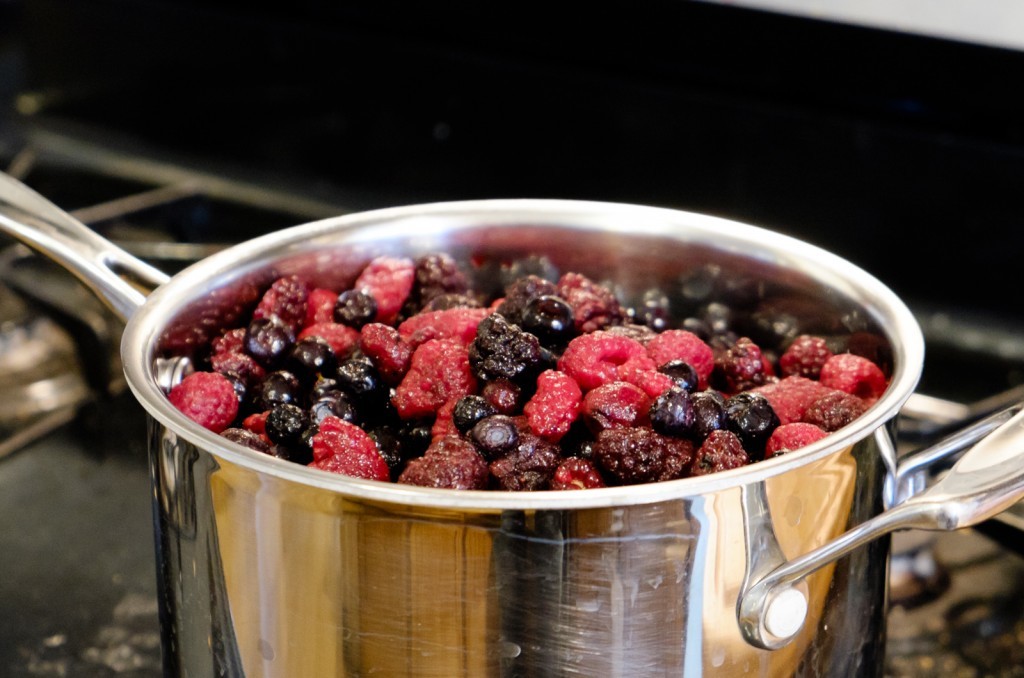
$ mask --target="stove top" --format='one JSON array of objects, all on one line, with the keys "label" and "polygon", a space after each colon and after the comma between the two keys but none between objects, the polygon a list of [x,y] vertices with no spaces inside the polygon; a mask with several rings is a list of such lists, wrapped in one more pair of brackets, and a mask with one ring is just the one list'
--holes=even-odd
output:
[{"label": "stove top", "polygon": [[[0,421],[0,600],[8,614],[0,616],[0,670],[5,676],[132,676],[142,678],[161,674],[145,421],[141,407],[126,393],[117,358],[120,324],[66,274],[17,246],[8,244],[0,253],[0,385],[20,389],[3,393],[5,401],[25,404],[17,418]],[[350,207],[153,160],[85,153],[55,137],[37,137],[25,146],[0,146],[0,159],[11,172],[135,254],[170,272],[242,238],[344,211]],[[1020,540],[1015,511],[996,524],[951,534],[898,533],[894,539],[892,606],[885,674],[893,678],[914,676],[1024,676],[1024,557],[1013,547]],[[942,430],[1020,400],[1024,355],[1016,320],[952,313],[941,305],[916,306],[930,349],[921,391],[929,395],[913,400],[903,430],[904,444],[913,448]],[[1010,529],[1016,540],[1001,538],[1000,531]]]}]

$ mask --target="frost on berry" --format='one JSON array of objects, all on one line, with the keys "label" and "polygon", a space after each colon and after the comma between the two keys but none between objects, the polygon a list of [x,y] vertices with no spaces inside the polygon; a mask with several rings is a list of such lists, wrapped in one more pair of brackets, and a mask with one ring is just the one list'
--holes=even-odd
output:
[{"label": "frost on berry", "polygon": [[384,481],[390,480],[390,470],[375,442],[362,428],[333,416],[327,416],[320,422],[318,432],[312,436],[312,447],[313,461],[308,465],[317,469],[359,478]]},{"label": "frost on berry", "polygon": [[742,336],[734,344],[716,354],[712,381],[717,389],[732,395],[765,384],[767,380],[766,363],[759,346],[748,338]]},{"label": "frost on berry", "polygon": [[636,375],[656,371],[653,360],[649,357],[644,346],[635,340],[608,332],[600,331],[578,336],[569,343],[558,362],[559,369],[574,379],[584,391],[615,381],[629,381],[631,377],[636,380]]},{"label": "frost on berry", "polygon": [[827,434],[823,429],[814,424],[802,422],[796,422],[780,426],[773,431],[767,442],[765,450],[765,457],[768,458],[798,449],[824,438]]},{"label": "frost on berry", "polygon": [[595,434],[606,429],[645,425],[649,423],[648,414],[651,404],[651,399],[641,388],[626,382],[612,382],[590,390],[583,399],[582,414],[588,428]]},{"label": "frost on berry", "polygon": [[431,339],[453,339],[467,345],[476,338],[478,325],[491,312],[487,309],[479,308],[453,308],[455,309],[421,312],[403,321],[398,327],[398,331],[403,340],[414,348]]},{"label": "frost on berry", "polygon": [[338,293],[332,290],[323,288],[315,288],[310,291],[307,301],[307,311],[305,320],[302,326],[306,326],[334,321],[334,307],[338,297]]},{"label": "frost on berry", "polygon": [[353,288],[368,293],[377,303],[377,313],[374,321],[389,324],[394,322],[412,290],[415,276],[415,266],[412,260],[405,258],[397,258],[381,256],[370,261],[356,279]]},{"label": "frost on berry", "polygon": [[216,372],[200,372],[190,374],[172,388],[168,396],[171,403],[190,419],[203,427],[216,433],[220,433],[231,425],[238,413],[239,403],[233,384],[226,376]]},{"label": "frost on berry", "polygon": [[667,330],[651,338],[646,344],[646,349],[656,366],[660,367],[672,361],[681,360],[694,368],[698,375],[700,389],[707,388],[708,382],[715,365],[715,357],[712,348],[697,335],[687,330]]},{"label": "frost on berry", "polygon": [[686,476],[693,456],[693,444],[688,440],[663,436],[646,427],[631,428],[610,428],[601,432],[592,446],[594,461],[607,477],[614,479],[617,484],[628,485],[669,480]]},{"label": "frost on berry", "polygon": [[500,314],[492,314],[478,323],[476,339],[469,346],[469,359],[475,376],[484,381],[507,379],[516,382],[533,379],[542,370],[543,360],[540,343],[535,336],[521,330],[518,326],[511,324]]},{"label": "frost on berry", "polygon": [[693,459],[690,471],[692,476],[700,476],[741,467],[750,463],[750,459],[740,440],[733,432],[726,430],[717,430],[710,433],[698,450]]},{"label": "frost on berry", "polygon": [[560,461],[559,449],[556,445],[529,433],[521,434],[517,448],[505,456],[491,462],[489,468],[491,475],[501,489],[512,491],[531,491],[547,489]]},{"label": "frost on berry", "polygon": [[779,359],[780,372],[784,376],[798,376],[818,380],[823,364],[832,356],[832,352],[828,347],[824,338],[811,335],[800,335],[788,346]]},{"label": "frost on berry", "polygon": [[806,410],[818,399],[832,390],[816,381],[804,377],[794,376],[784,377],[779,381],[756,388],[751,391],[767,398],[782,425],[803,420]]},{"label": "frost on berry", "polygon": [[820,381],[822,385],[852,394],[867,401],[872,402],[882,395],[886,388],[887,381],[881,369],[868,359],[854,354],[846,353],[832,356],[825,362],[821,369]]},{"label": "frost on berry", "polygon": [[574,380],[569,376],[554,370],[547,370],[538,375],[536,392],[523,409],[531,431],[539,437],[554,442],[560,440],[569,430],[579,413],[582,392]]},{"label": "frost on berry", "polygon": [[309,284],[299,276],[293,275],[276,279],[262,297],[253,314],[253,319],[270,318],[275,318],[290,329],[293,334],[297,334],[305,324],[307,313],[307,306],[310,289]]},{"label": "frost on berry", "polygon": [[563,460],[556,469],[550,485],[550,490],[569,490],[588,489],[606,487],[606,484],[593,462],[587,459],[572,457]]},{"label": "frost on berry", "polygon": [[384,380],[391,385],[397,385],[408,371],[413,348],[402,339],[397,329],[381,323],[368,323],[361,328],[358,345],[363,354],[371,360]]},{"label": "frost on berry", "polygon": [[613,291],[599,284],[579,273],[565,273],[557,282],[557,295],[566,301],[572,309],[577,331],[581,333],[592,332],[623,323],[627,316],[625,309],[621,306]]},{"label": "frost on berry", "polygon": [[402,419],[410,419],[435,415],[438,409],[451,399],[474,393],[476,389],[476,381],[470,369],[469,356],[466,348],[462,343],[453,340],[435,339],[426,342],[418,347],[412,355],[409,370],[396,389],[392,401]]},{"label": "frost on berry", "polygon": [[447,436],[433,440],[423,456],[410,460],[398,478],[397,483],[428,487],[465,490],[478,490],[487,489],[490,477],[487,463],[477,452],[470,442],[454,436]]},{"label": "frost on berry", "polygon": [[833,432],[851,423],[867,410],[868,404],[862,399],[852,394],[836,390],[830,390],[810,404],[805,411],[802,421],[814,424],[828,432]]}]

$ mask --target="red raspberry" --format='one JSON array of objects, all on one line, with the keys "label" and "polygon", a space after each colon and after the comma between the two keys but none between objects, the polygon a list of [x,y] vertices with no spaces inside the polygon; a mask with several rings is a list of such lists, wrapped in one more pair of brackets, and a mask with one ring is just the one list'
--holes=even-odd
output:
[{"label": "red raspberry", "polygon": [[560,460],[559,449],[556,444],[545,441],[531,433],[521,433],[517,448],[512,452],[490,463],[489,472],[496,481],[500,489],[511,491],[534,491],[548,489]]},{"label": "red raspberry", "polygon": [[412,354],[409,370],[398,386],[392,400],[400,416],[404,419],[432,416],[445,402],[476,392],[476,381],[470,369],[467,347],[454,340],[437,339],[428,341],[418,347]]},{"label": "red raspberry", "polygon": [[228,378],[218,372],[193,372],[172,388],[168,396],[171,403],[193,421],[216,433],[220,433],[231,425],[238,413],[239,401],[233,385]]},{"label": "red raspberry", "polygon": [[519,409],[522,392],[521,388],[513,382],[507,379],[498,379],[487,382],[483,389],[481,394],[490,405],[500,414],[511,415],[516,413]]},{"label": "red raspberry", "polygon": [[456,403],[461,399],[457,397],[449,400],[438,409],[434,422],[431,429],[431,439],[434,439],[447,436],[459,436],[461,433],[456,426],[453,420],[453,413]]},{"label": "red raspberry", "polygon": [[783,376],[799,376],[812,379],[818,379],[825,361],[833,355],[824,338],[810,335],[800,335],[792,342],[779,359],[780,370]]},{"label": "red raspberry", "polygon": [[628,485],[669,480],[686,476],[693,454],[693,444],[689,440],[662,436],[646,426],[626,428],[610,428],[599,433],[593,445],[594,460],[600,469],[619,484]]},{"label": "red raspberry", "polygon": [[777,427],[770,436],[766,444],[765,453],[766,458],[771,457],[801,448],[825,437],[827,433],[816,425],[802,422],[795,422]]},{"label": "red raspberry", "polygon": [[253,314],[253,319],[276,317],[280,322],[292,330],[293,335],[298,333],[303,326],[306,319],[309,290],[309,286],[307,282],[298,276],[293,275],[276,279],[262,297]]},{"label": "red raspberry", "polygon": [[232,351],[228,352],[214,353],[210,358],[213,371],[226,375],[233,375],[237,377],[250,389],[263,380],[266,374],[265,370],[256,360],[246,353]]},{"label": "red raspberry", "polygon": [[455,309],[422,312],[402,322],[398,327],[398,331],[404,341],[415,347],[431,339],[454,339],[468,345],[475,339],[480,321],[490,314],[489,310],[481,308],[453,308]]},{"label": "red raspberry", "polygon": [[824,364],[821,370],[820,383],[831,388],[855,395],[869,402],[873,402],[885,391],[887,384],[885,376],[879,367],[866,358],[848,353],[831,356]]},{"label": "red raspberry", "polygon": [[360,331],[359,347],[366,356],[372,361],[384,380],[391,385],[397,385],[408,371],[413,348],[401,338],[398,330],[387,325],[379,323],[370,323],[363,326]]},{"label": "red raspberry", "polygon": [[747,337],[741,337],[733,345],[716,355],[712,380],[720,391],[729,394],[735,394],[765,384],[767,379],[765,368],[766,362],[759,347]]},{"label": "red raspberry", "polygon": [[317,469],[354,477],[372,480],[386,481],[390,480],[390,470],[374,440],[361,428],[336,417],[328,415],[320,422],[318,432],[312,436],[313,461],[308,465]]},{"label": "red raspberry", "polygon": [[804,414],[802,421],[814,424],[829,432],[835,431],[852,422],[867,410],[868,404],[862,399],[854,395],[837,390],[830,390],[809,405]]},{"label": "red raspberry", "polygon": [[581,333],[590,333],[612,325],[622,324],[626,316],[613,291],[604,286],[598,284],[580,273],[565,273],[557,283],[558,296],[565,300],[572,309],[576,330]]},{"label": "red raspberry", "polygon": [[579,414],[582,392],[574,380],[569,376],[554,370],[546,370],[538,376],[536,393],[523,408],[531,431],[536,435],[551,442],[557,442],[565,435]]},{"label": "red raspberry", "polygon": [[394,322],[411,292],[415,276],[415,266],[412,260],[405,258],[378,257],[372,260],[362,271],[355,282],[354,289],[361,290],[372,296],[377,304],[377,313],[374,321],[390,325]]},{"label": "red raspberry", "polygon": [[315,288],[310,291],[307,303],[307,312],[303,327],[307,327],[311,325],[322,323],[334,322],[334,307],[337,301],[338,293],[326,288]]},{"label": "red raspberry", "polygon": [[800,376],[788,376],[777,382],[754,388],[751,392],[763,395],[769,402],[779,419],[781,425],[802,421],[807,408],[816,400],[832,390],[818,382]]},{"label": "red raspberry", "polygon": [[599,331],[578,336],[569,343],[558,362],[558,368],[574,379],[583,391],[587,391],[601,385],[615,381],[624,381],[626,376],[630,376],[642,371],[654,371],[655,366],[643,345],[630,338]]},{"label": "red raspberry", "polygon": [[266,420],[269,415],[269,411],[263,411],[265,412],[255,413],[248,416],[242,421],[242,428],[249,431],[256,433],[262,436],[266,436]]},{"label": "red raspberry", "polygon": [[582,413],[589,429],[596,434],[606,429],[639,426],[649,423],[648,414],[652,400],[637,386],[624,382],[613,382],[598,387],[588,392],[583,400]]},{"label": "red raspberry", "polygon": [[480,490],[487,489],[490,477],[487,463],[470,442],[453,435],[434,439],[423,456],[409,461],[397,480],[398,483],[420,486],[466,490]]},{"label": "red raspberry", "polygon": [[344,359],[357,346],[360,336],[359,330],[339,323],[331,322],[325,322],[307,326],[298,334],[297,341],[311,337],[319,337],[328,343],[339,360]]},{"label": "red raspberry", "polygon": [[733,432],[726,430],[717,430],[710,433],[694,456],[690,470],[691,476],[700,476],[741,467],[750,463],[750,459],[739,438]]},{"label": "red raspberry", "polygon": [[646,349],[656,366],[659,367],[674,360],[681,360],[687,363],[696,370],[699,380],[699,388],[702,390],[706,388],[715,364],[715,358],[714,353],[710,346],[694,333],[684,330],[667,330],[652,338],[646,345]]},{"label": "red raspberry", "polygon": [[225,331],[222,335],[214,339],[211,344],[212,351],[214,355],[223,353],[242,352],[246,333],[246,328],[236,328]]},{"label": "red raspberry", "polygon": [[643,360],[638,361],[629,361],[620,368],[619,373],[622,380],[637,386],[652,398],[656,398],[674,385],[673,379],[667,375],[647,367],[654,364]]},{"label": "red raspberry", "polygon": [[572,457],[562,461],[556,470],[549,489],[556,490],[569,490],[586,489],[606,487],[606,483],[593,463],[587,459]]}]

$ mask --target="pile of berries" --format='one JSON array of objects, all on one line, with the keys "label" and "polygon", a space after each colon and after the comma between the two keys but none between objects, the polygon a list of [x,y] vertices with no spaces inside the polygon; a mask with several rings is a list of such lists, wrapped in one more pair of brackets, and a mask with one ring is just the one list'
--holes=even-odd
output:
[{"label": "pile of berries", "polygon": [[635,309],[624,306],[609,287],[578,273],[557,274],[550,265],[506,265],[501,273],[516,272],[492,299],[472,288],[471,275],[450,256],[438,253],[418,258],[378,257],[368,264],[348,290],[321,289],[296,276],[280,277],[267,288],[241,325],[224,330],[197,359],[197,369],[169,392],[171,402],[197,423],[255,451],[327,471],[369,479],[452,489],[567,490],[663,481],[736,468],[805,446],[850,423],[870,406],[887,388],[886,366],[852,340],[840,347],[834,338],[801,333],[769,348],[733,330],[727,307],[710,303],[701,318],[688,316],[673,325],[668,296],[652,290]]}]

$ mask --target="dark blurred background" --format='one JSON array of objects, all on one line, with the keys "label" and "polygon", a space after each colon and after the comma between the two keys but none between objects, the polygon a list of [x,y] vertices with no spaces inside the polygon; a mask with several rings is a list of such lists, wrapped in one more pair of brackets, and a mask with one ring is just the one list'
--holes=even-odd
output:
[{"label": "dark blurred background", "polygon": [[712,3],[654,0],[560,5],[557,11],[548,3],[263,2],[157,0],[0,0],[0,84],[3,138],[10,150],[27,137],[47,152],[86,159],[119,153],[302,196],[310,214],[420,201],[483,197],[571,197],[659,204],[727,216],[800,236],[851,258],[910,299],[1001,313],[1015,303],[1019,252],[1023,249],[1021,183],[1024,178],[1024,52],[980,38],[952,38]]}]

